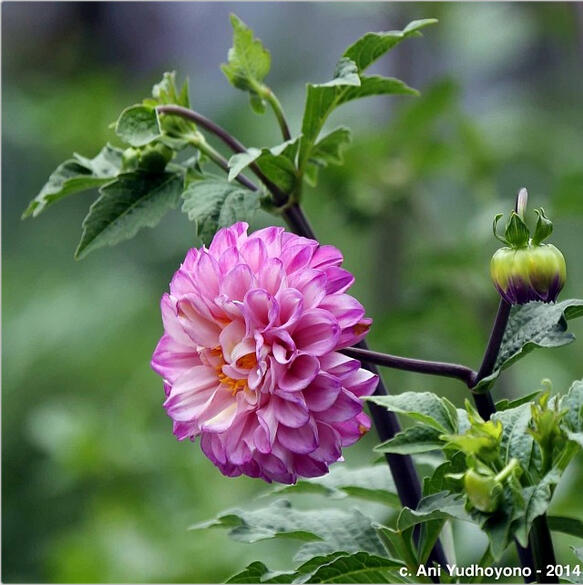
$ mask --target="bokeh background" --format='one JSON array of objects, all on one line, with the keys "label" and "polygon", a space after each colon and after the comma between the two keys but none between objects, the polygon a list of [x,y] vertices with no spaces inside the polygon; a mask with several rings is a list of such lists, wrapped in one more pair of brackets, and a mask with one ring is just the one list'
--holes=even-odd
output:
[{"label": "bokeh background", "polygon": [[[351,125],[355,136],[344,167],[322,171],[318,188],[305,191],[305,207],[322,241],[342,247],[348,268],[358,276],[354,291],[375,319],[370,345],[389,352],[478,366],[498,300],[488,277],[488,260],[497,246],[490,233],[494,213],[509,210],[519,187],[528,186],[532,204],[545,207],[556,223],[553,239],[566,255],[570,276],[562,298],[582,296],[583,160],[583,5],[575,3],[144,3],[2,3],[2,291],[3,295],[2,490],[2,581],[12,582],[220,582],[255,558],[269,559],[271,568],[289,567],[292,547],[281,543],[250,546],[230,541],[223,532],[187,532],[187,527],[230,506],[249,504],[267,487],[257,480],[223,478],[193,444],[176,442],[163,409],[162,383],[149,368],[150,355],[161,333],[158,301],[188,248],[194,244],[193,227],[180,212],[170,213],[156,230],[142,230],[134,240],[92,254],[80,263],[72,259],[82,220],[96,192],[72,196],[35,220],[20,221],[20,214],[54,168],[74,151],[92,157],[113,134],[108,127],[124,107],[144,98],[166,69],[190,78],[193,107],[228,128],[248,145],[273,145],[280,141],[274,118],[251,113],[245,96],[230,87],[219,69],[230,46],[229,12],[235,11],[272,50],[272,72],[267,80],[282,100],[293,130],[299,130],[306,82],[327,81],[345,47],[365,32],[401,28],[413,18],[438,17],[441,23],[427,29],[423,39],[409,39],[375,65],[376,71],[400,77],[423,92],[420,98],[374,98],[343,106],[330,121]],[[538,388],[542,377],[550,377],[558,392],[583,375],[580,341],[562,349],[534,353],[502,377],[495,398],[521,395]],[[389,370],[385,378],[391,391],[428,390],[443,393],[461,406],[467,390],[460,383]],[[583,476],[579,458],[556,495],[552,511],[583,518],[580,494]],[[482,552],[483,539],[461,527],[455,532],[461,562],[475,561]],[[371,462],[372,433],[347,453],[347,466]],[[572,563],[569,537],[556,537],[559,560]],[[572,331],[583,338],[583,323],[571,322]],[[270,221],[261,215],[255,225]]]}]

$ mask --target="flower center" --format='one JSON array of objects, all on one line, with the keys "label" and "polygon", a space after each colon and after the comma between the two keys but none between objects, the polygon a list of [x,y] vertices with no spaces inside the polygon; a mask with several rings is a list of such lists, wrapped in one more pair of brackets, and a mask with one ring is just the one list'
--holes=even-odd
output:
[{"label": "flower center", "polygon": [[255,353],[248,353],[238,358],[234,364],[235,368],[242,377],[236,378],[230,376],[224,373],[223,368],[227,363],[224,358],[223,353],[219,346],[210,351],[211,355],[215,358],[214,366],[220,383],[228,388],[234,397],[240,390],[249,390],[248,381],[248,371],[257,366],[257,361]]}]

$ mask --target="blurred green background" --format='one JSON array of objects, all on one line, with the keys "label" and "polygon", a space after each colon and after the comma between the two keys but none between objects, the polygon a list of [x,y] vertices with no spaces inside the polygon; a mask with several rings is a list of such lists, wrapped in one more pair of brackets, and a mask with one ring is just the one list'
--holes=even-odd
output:
[{"label": "blurred green background", "polygon": [[[378,72],[399,77],[422,91],[422,98],[374,98],[345,106],[330,121],[352,126],[355,140],[346,153],[346,165],[321,171],[319,187],[305,192],[305,207],[322,241],[340,246],[357,282],[352,290],[375,319],[370,346],[388,352],[478,366],[498,300],[488,276],[488,260],[497,246],[490,233],[493,214],[510,209],[517,189],[527,185],[533,206],[543,205],[556,224],[553,239],[567,257],[569,279],[561,298],[582,297],[583,159],[583,5],[575,3],[403,3],[7,3],[2,4],[3,105],[2,172],[3,389],[2,398],[2,581],[11,582],[220,582],[254,558],[268,559],[272,568],[290,567],[292,544],[242,545],[217,532],[187,532],[187,527],[230,506],[248,504],[267,487],[257,480],[223,478],[193,444],[176,442],[164,411],[161,381],[149,368],[150,355],[161,333],[158,300],[193,240],[193,227],[180,212],[169,214],[158,227],[112,249],[100,249],[78,264],[72,259],[82,220],[95,193],[72,196],[35,220],[20,221],[20,214],[56,166],[74,151],[93,157],[105,141],[116,141],[108,126],[124,107],[143,98],[166,69],[190,76],[192,105],[233,132],[248,145],[273,145],[281,140],[271,114],[260,117],[249,110],[245,96],[231,89],[218,68],[230,46],[229,12],[236,11],[272,52],[272,72],[267,80],[281,98],[295,132],[299,129],[306,81],[327,81],[345,47],[365,32],[401,28],[413,18],[438,17],[441,23],[427,29],[423,39],[410,39],[374,66]],[[495,396],[519,396],[537,388],[542,377],[550,377],[559,392],[583,374],[580,342],[563,349],[532,354],[504,375]],[[467,390],[457,382],[389,371],[385,378],[391,391],[428,390],[443,393],[461,406]],[[583,518],[580,495],[583,467],[579,458],[557,492],[552,511]],[[475,561],[482,552],[483,538],[465,526],[455,531],[461,562]],[[349,466],[368,463],[376,438],[371,434],[345,454]],[[559,560],[572,563],[569,537],[556,537]],[[572,321],[571,330],[583,338],[583,324]]]}]

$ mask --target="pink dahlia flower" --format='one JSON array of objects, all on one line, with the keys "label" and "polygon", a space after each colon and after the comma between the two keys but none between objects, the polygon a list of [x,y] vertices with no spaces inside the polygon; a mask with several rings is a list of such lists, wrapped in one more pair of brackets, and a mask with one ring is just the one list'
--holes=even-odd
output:
[{"label": "pink dahlia flower", "polygon": [[285,483],[294,483],[298,476],[311,477],[327,473],[329,464],[341,459],[341,448],[357,441],[370,427],[370,421],[362,409],[361,397],[372,394],[378,378],[338,351],[364,338],[371,324],[361,304],[345,292],[355,279],[341,267],[342,255],[336,248],[271,227],[247,235],[248,224],[240,223],[218,231],[208,249],[191,249],[170,283],[170,291],[160,301],[165,332],[153,353],[152,368],[164,378],[166,397],[164,407],[174,423],[173,430],[178,440],[201,438],[201,449],[225,476],[245,475]]}]

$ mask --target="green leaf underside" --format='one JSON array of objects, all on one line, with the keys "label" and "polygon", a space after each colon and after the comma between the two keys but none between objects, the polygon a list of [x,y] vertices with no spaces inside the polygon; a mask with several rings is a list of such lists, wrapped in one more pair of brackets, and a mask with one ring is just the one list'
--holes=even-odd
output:
[{"label": "green leaf underside", "polygon": [[191,182],[182,195],[184,202],[181,210],[188,215],[189,219],[196,222],[197,234],[205,244],[209,244],[217,230],[223,227],[229,226],[239,220],[250,219],[259,208],[259,194],[237,184],[233,184],[222,178],[215,177]]},{"label": "green leaf underside", "polygon": [[574,335],[567,331],[567,321],[583,315],[583,299],[569,299],[555,304],[551,304],[535,301],[519,306],[513,306],[493,373],[484,379],[476,386],[475,390],[484,390],[489,387],[502,371],[537,347],[549,348],[558,347],[571,343],[574,339]]},{"label": "green leaf underside", "polygon": [[293,572],[272,572],[261,562],[251,563],[245,570],[230,578],[226,583],[378,583],[391,582],[395,576],[395,570],[404,565],[391,559],[362,552],[351,554],[344,552],[336,552],[329,555],[314,557],[299,567]]},{"label": "green leaf underside", "polygon": [[135,147],[140,147],[145,145],[160,137],[161,131],[158,113],[154,107],[142,105],[135,105],[127,108],[122,112],[116,124],[115,131],[118,136],[127,143]]},{"label": "green leaf underside", "polygon": [[79,192],[98,187],[111,181],[119,173],[122,162],[122,150],[107,144],[94,159],[89,159],[76,154],[73,159],[68,160],[61,164],[50,176],[47,182],[36,197],[31,202],[23,214],[23,218],[31,216],[36,217],[50,205],[66,196]]},{"label": "green leaf underside", "polygon": [[583,521],[579,519],[559,516],[548,516],[547,519],[548,525],[550,530],[574,536],[583,539]]},{"label": "green leaf underside", "polygon": [[355,509],[349,512],[337,509],[327,509],[303,511],[294,509],[288,501],[280,500],[265,508],[251,511],[233,510],[210,521],[193,526],[192,529],[219,527],[230,529],[229,536],[235,540],[250,543],[273,538],[291,538],[305,542],[294,558],[301,561],[306,560],[316,555],[326,554],[340,550],[348,552],[357,552],[362,551],[382,556],[386,552],[369,518]]},{"label": "green leaf underside", "polygon": [[500,453],[504,464],[508,463],[512,458],[518,459],[524,469],[529,469],[531,461],[533,457],[535,448],[533,436],[527,431],[531,420],[531,411],[530,404],[526,403],[515,408],[497,412],[492,416],[492,420],[500,421],[503,427],[502,436],[500,444]]},{"label": "green leaf underside", "polygon": [[101,188],[101,195],[92,205],[87,216],[83,222],[83,233],[74,257],[81,259],[93,250],[106,245],[112,245],[133,237],[141,227],[154,227],[168,210],[178,205],[183,181],[181,174],[163,173],[155,175],[142,172],[120,174],[117,179]]},{"label": "green leaf underside", "polygon": [[242,90],[256,92],[269,72],[271,63],[270,53],[259,40],[254,38],[253,33],[236,15],[231,14],[231,22],[233,29],[233,46],[228,53],[228,63],[221,66],[222,71],[233,86]]},{"label": "green leaf underside", "polygon": [[510,409],[515,408],[522,405],[530,402],[540,394],[542,390],[538,390],[521,397],[513,400],[505,399],[496,402],[495,406],[497,411],[501,411]]},{"label": "green leaf underside", "polygon": [[433,427],[421,424],[408,427],[400,432],[392,438],[374,447],[375,452],[403,454],[410,454],[423,453],[443,448],[444,442],[438,438],[443,432]]},{"label": "green leaf underside", "polygon": [[446,399],[429,392],[412,392],[408,391],[398,395],[384,396],[375,396],[367,397],[367,400],[373,402],[394,412],[404,414],[426,425],[434,428],[443,433],[457,432],[457,412],[454,406]]},{"label": "green leaf underside", "polygon": [[561,399],[560,408],[567,410],[564,416],[563,421],[571,433],[580,433],[583,429],[583,380],[576,380],[571,386],[567,394]]},{"label": "green leaf underside", "polygon": [[333,498],[355,497],[366,500],[376,502],[395,507],[400,507],[400,503],[393,480],[385,465],[375,465],[367,467],[350,469],[343,465],[337,465],[332,468],[329,474],[317,478],[301,479],[294,485],[283,485],[275,487],[271,493],[283,494],[312,493],[318,494]]}]

